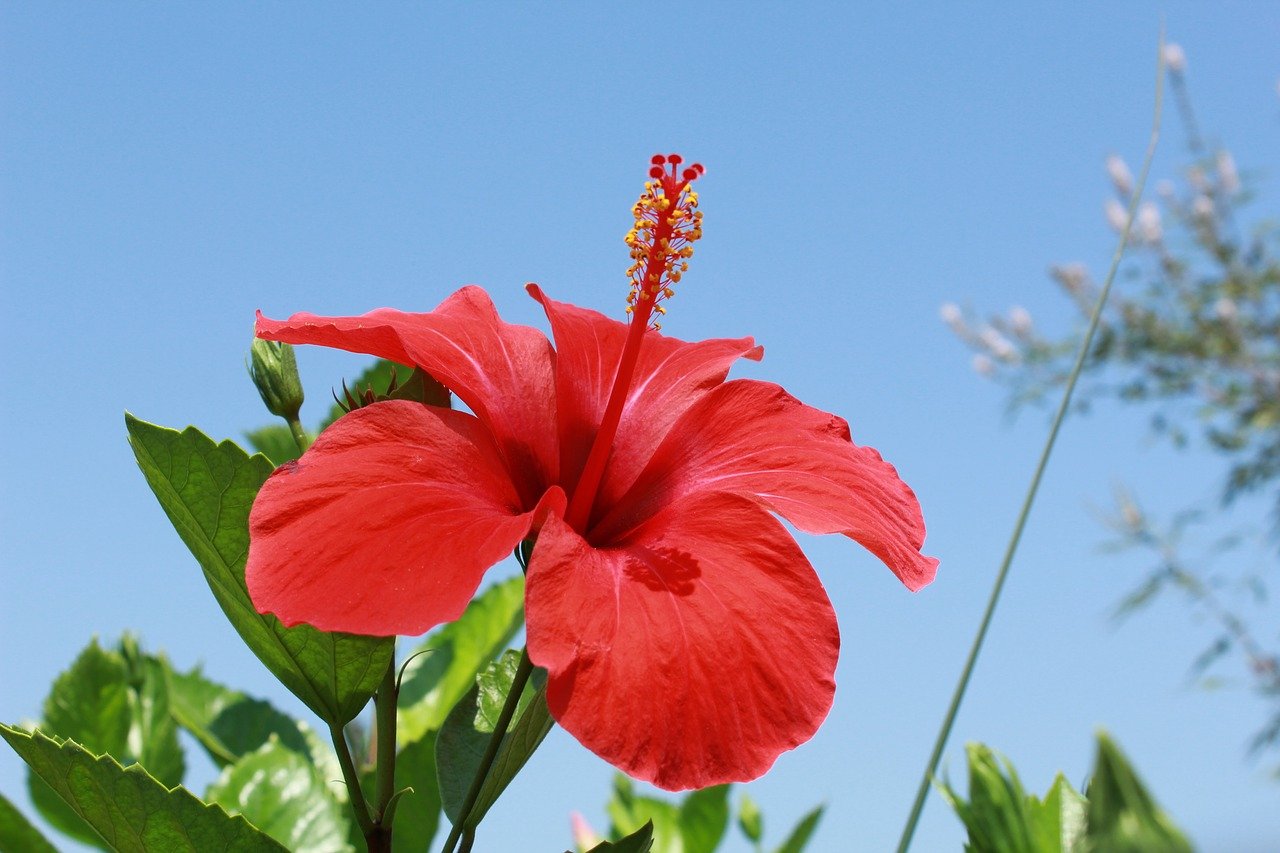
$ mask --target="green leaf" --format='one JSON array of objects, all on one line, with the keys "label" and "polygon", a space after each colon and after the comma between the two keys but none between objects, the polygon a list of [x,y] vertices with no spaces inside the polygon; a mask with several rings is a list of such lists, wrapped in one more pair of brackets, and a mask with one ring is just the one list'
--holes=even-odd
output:
[{"label": "green leaf", "polygon": [[640,830],[647,824],[651,826],[654,847],[663,853],[683,853],[683,837],[680,831],[678,806],[660,799],[636,795],[630,778],[618,772],[614,778],[613,795],[605,807],[611,821],[611,837],[622,839]]},{"label": "green leaf", "polygon": [[[45,702],[42,728],[80,743],[96,754],[108,753],[127,764],[139,761],[166,786],[180,784],[184,771],[184,760],[168,708],[167,684],[162,670],[148,664],[131,638],[125,637],[118,650],[102,650],[95,638],[55,681]],[[28,781],[33,804],[52,826],[91,845],[99,843],[97,836],[34,771]]]},{"label": "green leaf", "polygon": [[428,850],[438,828],[441,811],[441,798],[437,775],[434,734],[430,734],[407,745],[397,753],[395,783],[397,790],[413,789],[402,797],[396,808],[393,821],[393,853],[416,853]]},{"label": "green leaf", "polygon": [[220,807],[204,804],[182,787],[167,788],[136,765],[125,769],[109,756],[97,757],[73,741],[56,740],[40,733],[0,725],[0,735],[69,805],[95,829],[112,849],[126,853],[202,853],[206,851],[234,851],[238,853],[283,853],[284,848],[241,818],[229,816]]},{"label": "green leaf", "polygon": [[185,673],[176,672],[166,664],[170,695],[170,710],[173,716],[205,749],[214,762],[220,767],[233,763],[244,755],[261,747],[273,735],[285,746],[304,755],[310,755],[309,745],[299,722],[276,709],[266,701],[253,699],[242,693],[207,679],[199,666]]},{"label": "green leaf", "polygon": [[1028,796],[1026,813],[1035,850],[1068,853],[1082,849],[1086,826],[1087,801],[1073,788],[1060,772],[1042,803],[1034,796]]},{"label": "green leaf", "polygon": [[401,685],[398,715],[398,730],[401,741],[407,743],[421,738],[426,732],[439,729],[450,711],[474,683],[476,674],[504,650],[518,631],[523,621],[524,579],[521,575],[492,586],[471,602],[458,620],[442,627],[425,639],[405,666]]},{"label": "green leaf", "polygon": [[318,775],[314,766],[302,755],[272,737],[263,746],[226,768],[206,793],[206,799],[242,815],[258,828],[295,853],[333,853],[353,850],[346,842],[348,828],[341,805],[329,792],[330,783]]},{"label": "green leaf", "polygon": [[634,832],[625,837],[613,842],[606,841],[592,848],[588,853],[650,853],[654,846],[654,829],[653,824],[650,820]]},{"label": "green leaf", "polygon": [[0,794],[0,851],[14,851],[14,853],[57,853],[56,849],[7,798]]},{"label": "green leaf", "polygon": [[[490,664],[475,678],[475,685],[449,713],[437,739],[436,756],[441,798],[445,813],[454,824],[458,821],[464,801],[495,727],[519,666],[521,653],[509,649],[499,660]],[[468,818],[468,826],[475,826],[545,738],[552,725],[543,690],[536,688],[530,678],[521,696],[511,725],[499,748],[494,761]]]},{"label": "green leaf", "polygon": [[273,468],[262,455],[249,456],[231,441],[216,443],[191,426],[181,432],[146,423],[126,413],[128,435],[140,468],[168,517],[201,566],[213,594],[242,639],[277,678],[325,722],[344,724],[356,716],[376,689],[394,654],[394,639],[322,632],[304,625],[286,629],[274,616],[259,614],[253,606],[243,577],[249,542],[247,521],[254,497]]},{"label": "green leaf", "polygon": [[130,692],[131,717],[130,744],[140,744],[137,760],[152,776],[167,786],[180,785],[185,774],[185,757],[177,738],[178,726],[171,713],[166,667],[155,657],[138,655],[130,664],[130,668],[138,671],[142,678],[139,686],[137,676],[131,677],[137,689]]},{"label": "green leaf", "polygon": [[[393,374],[399,383],[403,383],[415,373],[415,369],[384,359],[379,359],[367,368],[352,382],[346,387],[354,397],[366,390],[372,388],[376,396],[385,396]],[[342,406],[335,403],[330,408],[320,427],[321,431],[347,413]]]},{"label": "green leaf", "polygon": [[743,792],[741,796],[738,814],[738,825],[747,838],[754,843],[758,843],[763,836],[763,816],[758,806],[747,793]]},{"label": "green leaf", "polygon": [[1039,850],[1033,844],[1031,823],[1028,815],[1029,805],[1034,799],[1026,794],[1013,766],[982,743],[966,744],[969,775],[968,802],[960,797],[946,781],[938,786],[968,831],[967,851],[999,850],[1014,853],[1032,853]]},{"label": "green leaf", "polygon": [[686,853],[713,853],[722,840],[728,826],[729,818],[728,794],[731,786],[726,784],[695,791],[685,797],[679,807],[679,823]]},{"label": "green leaf", "polygon": [[1088,788],[1086,849],[1094,851],[1113,851],[1117,853],[1142,853],[1153,849],[1172,853],[1191,853],[1191,845],[1149,794],[1134,770],[1115,744],[1105,733],[1100,733],[1092,780]]},{"label": "green leaf", "polygon": [[805,850],[821,819],[826,806],[818,806],[807,814],[801,819],[781,846],[777,848],[776,853],[800,853]]},{"label": "green leaf", "polygon": [[244,433],[245,439],[255,452],[264,455],[277,467],[302,456],[291,430],[287,425],[275,423]]}]

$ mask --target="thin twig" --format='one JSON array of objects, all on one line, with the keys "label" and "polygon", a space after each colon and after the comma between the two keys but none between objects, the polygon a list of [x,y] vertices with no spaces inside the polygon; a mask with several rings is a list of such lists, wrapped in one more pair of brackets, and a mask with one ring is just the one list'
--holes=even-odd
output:
[{"label": "thin twig", "polygon": [[1091,348],[1104,308],[1127,244],[1158,141],[1163,99],[1163,83],[1164,71],[1162,33],[1160,41],[1152,132],[1140,175],[1129,205],[1126,224],[1114,253],[1109,271],[1100,293],[1049,433],[1016,521],[980,624],[931,753],[897,849],[899,853],[905,853],[909,848],[939,762],[946,745],[984,641],[1043,475],[1071,401],[1073,391]]}]

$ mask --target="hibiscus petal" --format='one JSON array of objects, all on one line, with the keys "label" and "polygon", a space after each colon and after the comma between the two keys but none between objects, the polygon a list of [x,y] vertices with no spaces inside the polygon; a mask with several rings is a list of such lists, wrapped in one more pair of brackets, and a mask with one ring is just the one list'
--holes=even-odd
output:
[{"label": "hibiscus petal", "polygon": [[563,494],[554,487],[535,510],[526,513],[486,429],[471,415],[405,401],[390,401],[355,410],[332,425],[298,461],[281,466],[264,484],[252,508],[246,580],[256,608],[277,615],[287,626],[304,622],[321,629],[373,635],[419,634],[460,615],[489,567],[508,555],[546,511],[563,509]]},{"label": "hibiscus petal", "polygon": [[529,569],[526,597],[528,650],[533,662],[548,669],[547,705],[558,722],[593,752],[631,775],[672,791],[753,779],[766,772],[779,754],[809,739],[827,715],[832,702],[839,641],[836,619],[823,587],[794,540],[768,512],[752,501],[726,494],[704,493],[663,509],[617,548],[595,549],[557,517],[549,518],[540,532]]},{"label": "hibiscus petal", "polygon": [[539,330],[502,321],[488,295],[480,287],[467,286],[450,296],[432,313],[409,313],[383,308],[358,317],[323,317],[302,312],[284,321],[273,320],[258,314],[256,333],[261,338],[299,344],[315,344],[378,356],[423,368],[453,391],[491,429],[523,498],[533,501],[555,480],[559,467],[555,426],[554,355],[549,342]]},{"label": "hibiscus petal", "polygon": [[[741,357],[759,361],[764,351],[750,337],[689,342],[650,331],[645,336],[597,503],[607,505],[631,486],[673,423],[696,399],[723,382],[732,363]],[[607,404],[627,333],[628,325],[591,310],[549,299],[537,285],[529,284],[528,292],[543,305],[552,328],[557,354],[557,409],[560,419],[561,483],[576,484]]]},{"label": "hibiscus petal", "polygon": [[842,533],[858,541],[885,563],[913,592],[933,581],[938,560],[919,554],[926,534],[922,513],[914,493],[874,449],[853,445],[847,423],[841,418],[807,406],[773,383],[736,379],[709,392],[683,414],[636,483],[589,536],[594,541],[612,541],[673,500],[698,491],[715,490],[756,497],[804,531],[812,533]]}]

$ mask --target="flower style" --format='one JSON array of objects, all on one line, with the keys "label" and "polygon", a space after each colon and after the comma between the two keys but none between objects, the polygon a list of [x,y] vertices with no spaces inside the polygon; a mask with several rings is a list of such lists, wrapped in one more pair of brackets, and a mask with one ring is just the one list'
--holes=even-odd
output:
[{"label": "flower style", "polygon": [[256,607],[291,624],[373,635],[418,634],[460,615],[488,569],[528,538],[537,539],[526,571],[527,653],[548,674],[547,701],[554,718],[588,748],[631,775],[671,790],[753,779],[767,771],[779,754],[811,738],[831,707],[839,640],[834,611],[812,567],[775,514],[808,533],[843,533],[874,552],[913,592],[933,580],[937,561],[920,554],[925,528],[915,496],[873,449],[853,445],[845,420],[804,405],[774,383],[726,377],[734,360],[762,358],[752,338],[686,342],[658,333],[655,320],[684,272],[702,228],[693,182],[704,170],[672,155],[655,158],[627,240],[633,259],[627,324],[548,297],[534,284],[527,288],[549,317],[555,348],[539,330],[503,322],[484,290],[465,286],[428,314],[381,309],[355,318],[297,314],[283,322],[258,316],[257,335],[269,340],[326,345],[419,366],[448,387],[473,413],[394,399],[355,410],[334,423],[297,462],[280,467],[265,483],[252,510],[247,579]]}]

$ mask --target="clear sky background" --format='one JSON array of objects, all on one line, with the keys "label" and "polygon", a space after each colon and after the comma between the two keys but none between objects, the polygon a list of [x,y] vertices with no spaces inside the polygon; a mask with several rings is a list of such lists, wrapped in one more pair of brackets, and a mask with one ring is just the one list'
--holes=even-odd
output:
[{"label": "clear sky background", "polygon": [[[677,151],[708,165],[700,186],[707,233],[664,328],[683,339],[753,334],[767,357],[739,373],[780,382],[804,401],[848,417],[856,441],[878,447],[919,494],[930,530],[926,551],[942,558],[937,583],[912,596],[872,557],[845,539],[801,539],[835,602],[843,637],[835,706],[823,729],[752,786],[772,842],[814,803],[829,804],[814,851],[887,850],[895,843],[1047,427],[1043,413],[1006,418],[1004,392],[972,373],[968,355],[937,318],[946,300],[997,311],[1022,304],[1044,329],[1068,330],[1073,311],[1045,275],[1050,262],[1084,261],[1100,274],[1114,242],[1102,215],[1108,153],[1137,164],[1147,140],[1160,16],[1189,57],[1189,82],[1207,135],[1228,145],[1274,213],[1280,145],[1280,5],[1271,3],[933,4],[741,4],[386,6],[5,4],[0,9],[0,223],[5,403],[0,419],[0,721],[35,718],[49,684],[94,634],[111,643],[129,628],[184,667],[203,660],[209,675],[306,714],[237,640],[137,470],[125,440],[123,413],[225,439],[269,420],[243,370],[254,312],[359,313],[382,305],[425,311],[462,283],[484,284],[507,319],[546,327],[521,285],[536,280],[554,297],[619,314],[626,298],[624,232],[651,153]],[[1108,614],[1147,566],[1143,557],[1099,553],[1105,535],[1090,508],[1107,505],[1113,482],[1130,483],[1155,514],[1213,500],[1223,468],[1208,452],[1175,452],[1150,438],[1142,412],[1109,406],[1067,424],[947,757],[953,776],[963,773],[962,743],[981,739],[1011,756],[1029,787],[1043,792],[1058,769],[1079,784],[1091,764],[1094,727],[1108,726],[1174,817],[1206,851],[1280,850],[1280,788],[1243,752],[1267,709],[1239,688],[1207,693],[1190,683],[1188,665],[1214,634],[1172,598],[1117,627]],[[611,769],[557,730],[485,823],[478,849],[562,851],[572,809],[602,827]],[[311,420],[324,412],[330,389],[368,361],[345,353],[301,352]],[[935,795],[916,838],[919,851],[959,849],[964,832]],[[1186,162],[1184,141],[1172,114],[1153,178]],[[23,764],[0,750],[0,792],[24,798]],[[198,766],[191,787],[201,789],[211,770]],[[1222,672],[1244,682],[1237,661]]]}]

